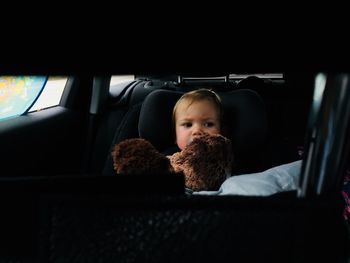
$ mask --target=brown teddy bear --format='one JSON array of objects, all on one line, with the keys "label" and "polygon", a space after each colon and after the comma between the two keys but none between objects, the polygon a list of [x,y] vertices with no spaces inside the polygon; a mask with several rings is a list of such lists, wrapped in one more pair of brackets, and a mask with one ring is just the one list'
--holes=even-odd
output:
[{"label": "brown teddy bear", "polygon": [[114,146],[112,152],[113,165],[114,171],[118,174],[146,174],[144,173],[162,174],[172,172],[172,167],[168,158],[156,150],[152,144],[146,140],[139,138],[134,138],[125,140]]},{"label": "brown teddy bear", "polygon": [[146,140],[138,138],[130,139],[124,141],[114,146],[112,153],[113,163],[116,174],[134,174],[151,173],[155,174],[176,173],[183,172],[185,179],[185,186],[193,191],[202,191],[217,190],[231,173],[233,164],[233,154],[230,140],[220,135],[203,135],[192,139],[194,140],[181,151],[170,156],[166,156],[158,152],[151,143]]},{"label": "brown teddy bear", "polygon": [[185,186],[193,191],[214,190],[218,190],[221,185],[227,178],[231,174],[233,162],[233,154],[230,140],[220,135],[202,135],[202,136],[194,138],[192,142],[188,145],[180,152],[173,154],[170,158],[171,164],[175,172],[183,172],[185,176]]}]

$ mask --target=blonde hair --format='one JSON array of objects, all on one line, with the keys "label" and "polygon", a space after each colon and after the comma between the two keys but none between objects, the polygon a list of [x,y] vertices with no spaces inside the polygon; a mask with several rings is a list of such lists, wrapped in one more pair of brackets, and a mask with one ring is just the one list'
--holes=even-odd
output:
[{"label": "blonde hair", "polygon": [[182,101],[187,100],[189,103],[189,107],[192,103],[205,100],[213,103],[219,114],[219,119],[220,123],[221,123],[223,116],[223,109],[221,100],[218,94],[213,91],[209,89],[198,89],[186,93],[181,96],[176,103],[173,109],[172,118],[173,133],[175,131],[176,117],[176,113],[178,106]]}]

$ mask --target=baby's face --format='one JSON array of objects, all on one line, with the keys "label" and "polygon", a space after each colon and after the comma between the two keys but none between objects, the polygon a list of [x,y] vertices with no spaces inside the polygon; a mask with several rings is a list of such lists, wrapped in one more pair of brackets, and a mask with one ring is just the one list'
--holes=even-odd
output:
[{"label": "baby's face", "polygon": [[176,143],[181,150],[183,150],[187,144],[188,144],[192,141],[194,137],[204,134],[211,134],[211,135],[220,133],[220,119],[218,110],[212,102],[206,100],[194,102],[190,104],[186,99],[179,104],[175,114]]}]

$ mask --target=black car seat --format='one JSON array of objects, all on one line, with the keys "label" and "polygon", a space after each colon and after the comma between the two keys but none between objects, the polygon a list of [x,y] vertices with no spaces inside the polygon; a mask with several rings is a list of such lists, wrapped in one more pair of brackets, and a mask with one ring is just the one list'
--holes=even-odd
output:
[{"label": "black car seat", "polygon": [[[236,91],[218,92],[223,104],[224,112],[224,125],[226,132],[224,135],[232,141],[235,158],[236,168],[235,173],[247,173],[261,170],[261,159],[267,134],[267,117],[264,103],[258,94],[251,90],[234,90]],[[169,90],[155,90],[146,97],[141,106],[139,118],[131,115],[123,121],[125,126],[127,122],[132,123],[138,120],[138,136],[149,141],[161,152],[166,152],[168,148],[175,146],[173,135],[171,120],[172,110],[176,102],[184,92]],[[114,174],[112,167],[112,160],[109,154],[104,169],[103,174],[108,175]],[[118,136],[113,142],[111,147],[120,141]]]},{"label": "black car seat", "polygon": [[266,106],[266,110],[268,118],[268,132],[267,145],[264,163],[266,164],[265,169],[301,159],[303,156],[303,152],[307,120],[312,99],[313,89],[313,76],[299,73],[284,73],[283,78],[272,80],[268,78],[263,78],[255,76],[249,76],[242,80],[237,84],[237,88],[242,89],[248,89],[256,91],[262,98]]}]

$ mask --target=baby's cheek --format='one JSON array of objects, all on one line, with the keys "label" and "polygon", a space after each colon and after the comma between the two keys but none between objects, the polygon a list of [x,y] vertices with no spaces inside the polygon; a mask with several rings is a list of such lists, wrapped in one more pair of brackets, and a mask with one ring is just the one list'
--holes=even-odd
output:
[{"label": "baby's cheek", "polygon": [[220,130],[216,128],[212,129],[211,129],[209,133],[211,135],[213,135],[220,134]]},{"label": "baby's cheek", "polygon": [[177,139],[176,144],[177,142],[177,146],[181,149],[179,150],[183,150],[185,148],[186,144],[187,143],[183,140],[179,139]]}]

